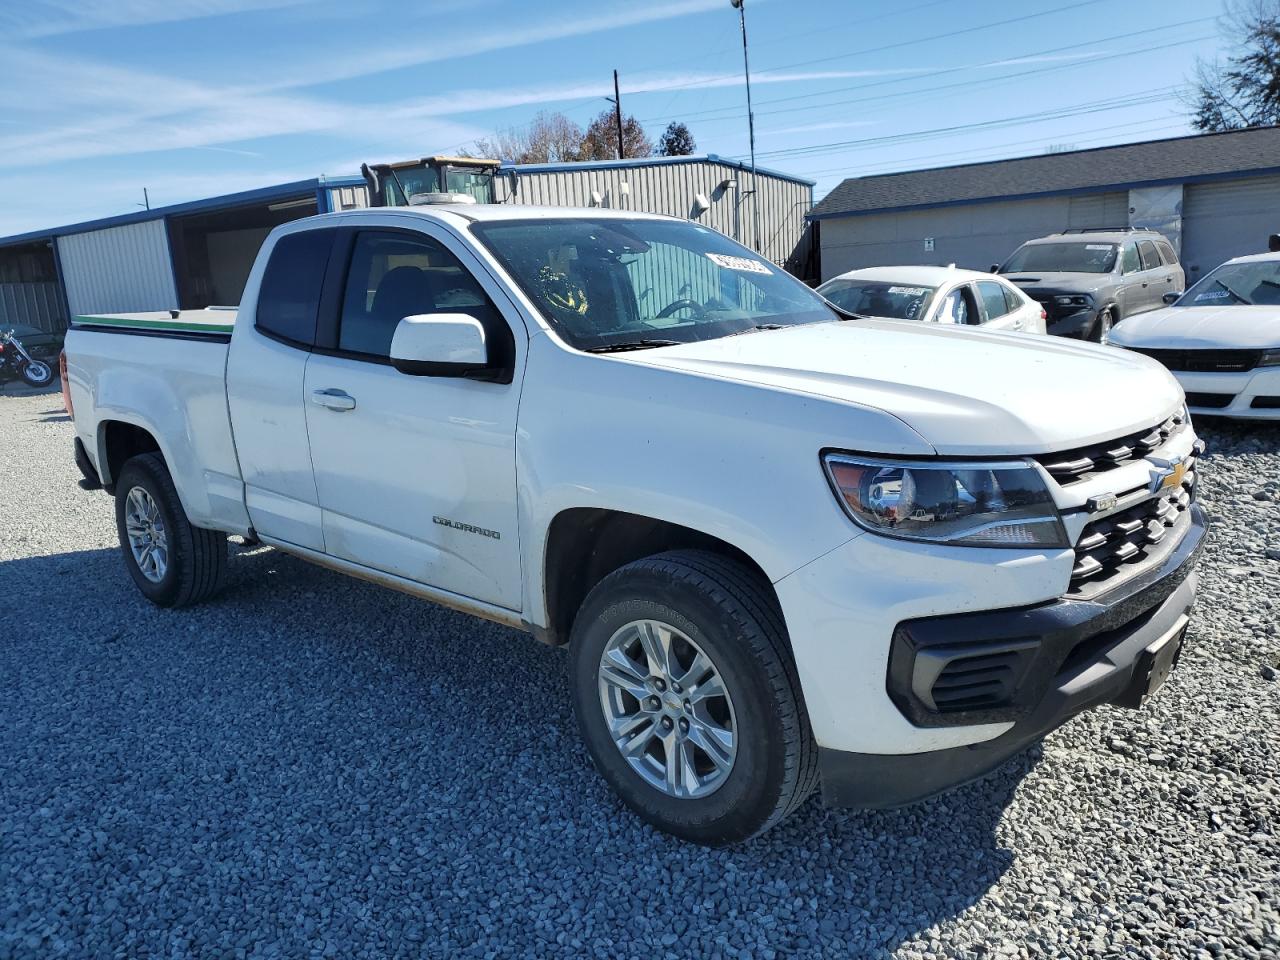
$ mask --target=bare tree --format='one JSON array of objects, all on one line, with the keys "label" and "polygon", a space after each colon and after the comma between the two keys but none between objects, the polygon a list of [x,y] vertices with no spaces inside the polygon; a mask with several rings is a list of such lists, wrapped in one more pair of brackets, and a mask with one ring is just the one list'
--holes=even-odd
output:
[{"label": "bare tree", "polygon": [[1189,105],[1193,111],[1192,123],[1199,130],[1211,132],[1280,123],[1280,0],[1229,0],[1223,26],[1231,38],[1232,53],[1224,60],[1198,61],[1195,81],[1196,91]]},{"label": "bare tree", "polygon": [[[613,159],[618,156],[618,142],[616,118],[613,110],[606,109],[592,121],[581,141],[580,160],[598,160]],[[632,116],[625,116],[623,123],[623,158],[646,157],[652,155],[652,145],[639,122]]]},{"label": "bare tree", "polygon": [[513,127],[499,131],[491,138],[479,138],[464,154],[512,161],[518,163],[538,163],[574,161],[580,159],[580,149],[584,136],[581,128],[564,114],[556,112],[539,112],[527,127]]}]

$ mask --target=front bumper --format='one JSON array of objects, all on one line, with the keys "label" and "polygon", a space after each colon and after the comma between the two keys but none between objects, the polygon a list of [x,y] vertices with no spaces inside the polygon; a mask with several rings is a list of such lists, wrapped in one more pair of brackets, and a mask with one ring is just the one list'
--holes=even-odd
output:
[{"label": "front bumper", "polygon": [[[1197,580],[1193,570],[1208,530],[1202,510],[1192,504],[1190,529],[1161,564],[1090,600],[1058,600],[1030,607],[929,618],[906,624],[920,649],[975,638],[1030,642],[1035,646],[1018,679],[1019,696],[1011,709],[969,722],[1012,720],[1012,725],[994,739],[945,749],[905,754],[874,754],[819,748],[824,800],[831,806],[890,807],[916,801],[986,774],[1075,715],[1100,704],[1139,705],[1156,678],[1151,674],[1168,670],[1180,639],[1196,594]],[[901,702],[908,685],[896,682],[891,664],[889,689],[900,709],[911,715],[912,705]],[[1149,648],[1165,639],[1165,652],[1158,658]],[[922,720],[916,703],[916,722]]]},{"label": "front bumper", "polygon": [[1187,395],[1187,405],[1193,414],[1236,418],[1280,421],[1280,367],[1269,366],[1243,372],[1207,372],[1173,371],[1173,376],[1177,379]]}]

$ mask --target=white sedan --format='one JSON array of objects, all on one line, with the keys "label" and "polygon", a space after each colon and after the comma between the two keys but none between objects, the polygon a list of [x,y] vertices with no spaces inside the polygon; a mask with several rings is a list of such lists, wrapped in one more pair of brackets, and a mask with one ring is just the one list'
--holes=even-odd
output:
[{"label": "white sedan", "polygon": [[1183,385],[1191,412],[1239,418],[1280,420],[1280,254],[1272,253],[1236,258],[1217,267],[1167,307],[1126,318],[1114,328],[1108,343],[1148,355],[1164,364]]},{"label": "white sedan", "polygon": [[1014,330],[1045,334],[1046,318],[1042,307],[1000,276],[950,267],[922,266],[887,266],[859,269],[833,278],[816,288],[826,299],[845,312],[867,317],[911,320],[982,327],[987,329]]}]

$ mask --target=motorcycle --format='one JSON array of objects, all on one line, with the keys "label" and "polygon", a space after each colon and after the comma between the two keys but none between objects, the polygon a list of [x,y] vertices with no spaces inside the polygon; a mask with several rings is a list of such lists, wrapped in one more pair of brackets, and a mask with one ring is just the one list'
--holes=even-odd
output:
[{"label": "motorcycle", "polygon": [[50,364],[33,357],[15,336],[13,330],[0,331],[0,379],[19,377],[31,386],[40,387],[48,385],[53,379],[54,371]]}]

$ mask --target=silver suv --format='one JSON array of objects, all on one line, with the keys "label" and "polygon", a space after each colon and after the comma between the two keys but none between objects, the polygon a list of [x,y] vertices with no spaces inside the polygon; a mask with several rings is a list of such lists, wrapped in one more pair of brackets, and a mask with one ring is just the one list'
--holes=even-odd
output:
[{"label": "silver suv", "polygon": [[1127,316],[1154,309],[1174,300],[1184,290],[1184,272],[1170,243],[1162,234],[1152,230],[1118,228],[1070,230],[1024,243],[1004,264],[992,266],[992,271],[1003,275],[1042,305],[1046,313],[1048,334],[1105,342],[1114,323]]}]

